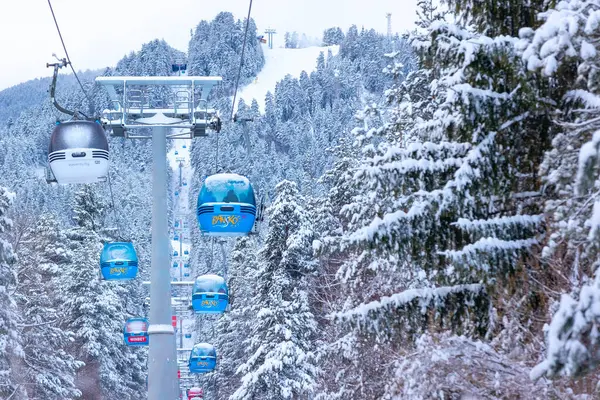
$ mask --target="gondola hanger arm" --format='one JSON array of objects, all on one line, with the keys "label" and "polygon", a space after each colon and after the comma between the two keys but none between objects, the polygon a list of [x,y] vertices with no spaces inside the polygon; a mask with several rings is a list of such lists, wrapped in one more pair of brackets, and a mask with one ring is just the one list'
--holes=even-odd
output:
[{"label": "gondola hanger arm", "polygon": [[[61,112],[65,114],[73,116],[75,118],[77,118],[77,112],[68,110],[60,105],[56,100],[55,94],[56,90],[56,86],[58,74],[59,69],[68,65],[66,58],[60,59],[56,58],[60,61],[56,63],[46,63],[46,67],[54,67],[53,77],[50,86],[49,91],[52,102],[55,107]],[[54,53],[53,55],[55,58],[56,56]]]}]

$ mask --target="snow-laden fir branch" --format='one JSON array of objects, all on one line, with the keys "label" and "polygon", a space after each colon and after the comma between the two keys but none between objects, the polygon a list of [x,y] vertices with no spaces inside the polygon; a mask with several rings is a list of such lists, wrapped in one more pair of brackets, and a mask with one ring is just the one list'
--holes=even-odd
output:
[{"label": "snow-laden fir branch", "polygon": [[432,302],[438,302],[450,294],[465,292],[469,292],[477,294],[484,290],[484,286],[480,284],[462,284],[464,285],[449,286],[434,288],[410,289],[388,296],[383,297],[379,300],[360,305],[350,310],[333,314],[333,318],[337,320],[346,320],[367,319],[371,314],[376,313],[384,309],[401,307],[418,300],[424,313],[426,309],[426,305]]}]

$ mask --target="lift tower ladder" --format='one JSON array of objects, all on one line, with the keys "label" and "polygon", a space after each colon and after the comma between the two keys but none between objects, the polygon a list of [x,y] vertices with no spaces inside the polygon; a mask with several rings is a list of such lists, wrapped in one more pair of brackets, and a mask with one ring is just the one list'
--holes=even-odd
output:
[{"label": "lift tower ladder", "polygon": [[[208,108],[207,100],[210,90],[223,79],[219,77],[192,77],[188,76],[172,77],[99,77],[95,79],[98,84],[105,86],[112,102],[112,110],[105,110],[101,123],[112,129],[112,135],[133,139],[152,139],[153,173],[152,194],[153,198],[151,235],[152,239],[149,332],[150,338],[148,361],[148,400],[171,400],[179,397],[179,386],[177,380],[177,354],[174,328],[171,323],[172,313],[170,271],[170,244],[167,205],[168,184],[167,179],[167,158],[166,145],[167,139],[190,138],[205,136],[208,129],[219,131],[221,126],[220,121],[215,111]],[[169,133],[169,128],[179,128],[180,133]]]}]

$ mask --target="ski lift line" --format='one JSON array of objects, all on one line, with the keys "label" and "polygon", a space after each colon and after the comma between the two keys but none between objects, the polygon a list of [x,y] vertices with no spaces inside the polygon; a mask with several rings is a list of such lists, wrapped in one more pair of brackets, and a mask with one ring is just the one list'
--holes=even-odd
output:
[{"label": "ski lift line", "polygon": [[250,0],[249,5],[248,13],[245,30],[244,35],[242,50],[239,67],[234,94],[233,102],[230,120],[234,119],[233,118],[238,87],[242,69],[244,56],[245,52],[245,47],[247,39],[247,35],[249,27],[250,18],[252,6],[252,0]]},{"label": "ski lift line", "polygon": [[218,173],[218,169],[219,151],[219,132],[216,132],[216,143],[215,162],[215,169],[214,173],[216,174]]},{"label": "ski lift line", "polygon": [[122,233],[123,231],[120,226],[119,222],[120,220],[118,217],[117,211],[116,210],[115,201],[113,193],[111,176],[110,169],[109,169],[108,173],[107,173],[109,189],[110,194],[111,198],[113,216],[115,219],[115,223],[117,226],[119,233]]},{"label": "ski lift line", "polygon": [[63,49],[64,49],[67,61],[82,91],[86,98],[91,109],[93,114],[95,113],[94,105],[90,98],[88,94],[85,90],[75,70],[71,61],[65,44],[52,6],[51,1],[52,0],[48,0],[48,3],[58,34],[62,44]]}]

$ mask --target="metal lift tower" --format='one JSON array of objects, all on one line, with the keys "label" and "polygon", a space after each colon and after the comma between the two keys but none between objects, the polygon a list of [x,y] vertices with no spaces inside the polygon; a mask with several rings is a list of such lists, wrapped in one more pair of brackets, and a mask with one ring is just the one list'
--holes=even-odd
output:
[{"label": "metal lift tower", "polygon": [[[172,312],[170,286],[170,246],[168,234],[167,205],[167,162],[166,139],[205,137],[208,129],[219,131],[221,124],[214,110],[207,109],[207,97],[212,87],[223,79],[219,77],[137,77],[123,76],[121,77],[98,77],[95,82],[105,86],[112,102],[112,110],[105,110],[102,121],[105,126],[112,128],[112,135],[133,139],[152,139],[153,164],[152,245],[149,329],[150,340],[148,362],[149,371],[148,384],[148,400],[172,400],[180,398],[177,378],[177,360],[175,334],[171,321]],[[167,100],[153,98],[153,88],[157,87],[169,87],[171,94]],[[170,133],[169,128],[179,128],[180,133]],[[141,128],[146,128],[141,132],[137,132]]]},{"label": "metal lift tower", "polygon": [[268,36],[268,45],[271,50],[273,47],[273,36],[276,32],[276,30],[274,29],[269,28],[265,30],[265,32]]},{"label": "metal lift tower", "polygon": [[391,38],[392,34],[391,16],[392,15],[391,13],[387,13],[386,15],[387,21],[387,35],[388,39]]}]

